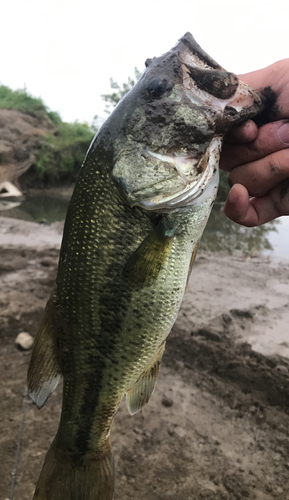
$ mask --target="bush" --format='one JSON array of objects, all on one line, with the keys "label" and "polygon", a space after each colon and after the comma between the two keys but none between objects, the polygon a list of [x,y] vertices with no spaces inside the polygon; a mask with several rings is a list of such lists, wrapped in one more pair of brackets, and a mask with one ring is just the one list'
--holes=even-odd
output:
[{"label": "bush", "polygon": [[67,123],[62,121],[58,113],[54,111],[50,111],[40,98],[32,97],[25,89],[13,91],[8,86],[0,85],[0,108],[10,109],[14,109],[40,119],[45,118],[54,124],[54,128],[47,132],[40,141],[40,145],[39,150],[35,151],[36,161],[22,179],[27,186],[38,185],[50,185],[59,182],[75,182],[83,160],[95,132],[88,125],[77,122],[73,123]]},{"label": "bush", "polygon": [[[36,98],[31,96],[25,89],[21,89],[13,91],[8,86],[0,85],[0,108],[11,109],[15,109],[33,116],[40,117],[46,117],[48,114],[48,109],[43,102],[41,98]],[[52,112],[53,117],[54,118],[50,117],[55,124],[55,120],[60,119],[59,115],[55,112]]]},{"label": "bush", "polygon": [[80,168],[87,150],[93,138],[94,134],[87,124],[82,124],[77,122],[71,123],[60,122],[57,128],[56,132],[47,134],[43,139],[39,153],[39,158],[32,167],[33,173],[45,184],[54,184],[58,182],[75,182]]}]

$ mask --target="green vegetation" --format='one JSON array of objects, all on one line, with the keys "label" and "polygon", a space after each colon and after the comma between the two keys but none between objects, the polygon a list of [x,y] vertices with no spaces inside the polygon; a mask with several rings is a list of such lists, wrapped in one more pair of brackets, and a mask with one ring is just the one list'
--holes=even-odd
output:
[{"label": "green vegetation", "polygon": [[112,112],[114,108],[117,104],[124,96],[135,84],[140,77],[141,73],[136,66],[134,71],[135,75],[135,80],[129,77],[127,82],[122,84],[122,87],[115,81],[110,77],[110,87],[115,91],[110,94],[104,94],[100,97],[106,102],[105,111],[108,115]]},{"label": "green vegetation", "polygon": [[32,167],[32,173],[46,185],[61,182],[75,182],[80,168],[87,150],[94,134],[87,124],[76,123],[68,123],[60,122],[55,131],[47,134],[42,142],[39,152],[39,158]]},{"label": "green vegetation", "polygon": [[62,121],[58,113],[50,110],[44,103],[41,98],[37,98],[33,97],[24,89],[14,91],[4,85],[0,85],[0,108],[10,109],[14,109],[30,115],[41,120],[47,120],[47,125],[52,128],[40,139],[40,146],[36,154],[36,160],[29,170],[24,176],[26,186],[49,185],[66,182],[75,182],[84,157],[94,135],[95,131],[86,124],[78,123],[67,123]]},{"label": "green vegetation", "polygon": [[15,109],[20,111],[31,115],[35,117],[49,117],[54,124],[58,124],[62,121],[58,113],[50,111],[47,107],[43,102],[41,98],[36,98],[30,95],[25,89],[21,89],[14,91],[8,87],[0,84],[0,108],[11,109]]}]

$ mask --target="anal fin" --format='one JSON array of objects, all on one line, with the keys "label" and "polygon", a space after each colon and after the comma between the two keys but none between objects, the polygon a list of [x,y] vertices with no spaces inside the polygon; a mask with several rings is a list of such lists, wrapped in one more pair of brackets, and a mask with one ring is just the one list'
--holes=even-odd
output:
[{"label": "anal fin", "polygon": [[131,389],[128,390],[126,394],[126,402],[129,413],[132,415],[134,414],[146,405],[150,398],[153,392],[155,387],[156,381],[159,371],[162,358],[165,348],[165,342],[163,342],[160,347],[156,356],[147,367],[144,372]]},{"label": "anal fin", "polygon": [[48,302],[35,339],[31,358],[28,370],[27,382],[29,395],[32,399],[39,409],[44,405],[50,395],[58,385],[61,375],[61,371],[57,360],[53,326],[53,302],[54,296],[52,295]]}]

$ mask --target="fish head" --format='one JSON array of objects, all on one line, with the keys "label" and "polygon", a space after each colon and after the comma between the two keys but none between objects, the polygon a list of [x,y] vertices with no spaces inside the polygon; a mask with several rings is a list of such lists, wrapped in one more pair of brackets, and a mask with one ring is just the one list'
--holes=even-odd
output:
[{"label": "fish head", "polygon": [[194,204],[201,199],[204,192],[208,193],[213,200],[218,186],[218,166],[223,137],[227,131],[260,113],[264,107],[264,99],[258,92],[239,80],[236,75],[227,71],[212,59],[197,43],[191,34],[187,33],[179,41],[175,47],[161,57],[147,60],[145,70],[137,83],[118,105],[115,111],[116,122],[120,125],[114,140],[114,155],[112,175],[131,206],[138,206],[146,210],[168,210],[177,209]]}]

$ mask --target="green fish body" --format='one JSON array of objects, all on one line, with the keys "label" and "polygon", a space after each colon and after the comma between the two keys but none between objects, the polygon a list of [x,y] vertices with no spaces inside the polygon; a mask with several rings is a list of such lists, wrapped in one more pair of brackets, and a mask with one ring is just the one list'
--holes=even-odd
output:
[{"label": "green fish body", "polygon": [[63,380],[63,406],[58,432],[47,454],[34,496],[34,500],[112,500],[114,488],[113,461],[109,441],[109,434],[112,420],[122,399],[125,394],[129,412],[133,414],[145,405],[153,392],[167,337],[177,316],[199,242],[211,210],[218,185],[218,161],[223,135],[233,126],[259,113],[264,108],[260,95],[240,82],[236,76],[225,71],[200,48],[190,34],[186,34],[171,51],[146,63],[147,67],[138,83],[122,100],[96,136],[87,154],[67,213],[61,250],[56,286],[49,300],[36,337],[28,374],[28,384],[30,395],[38,407],[42,407],[62,376]]}]

